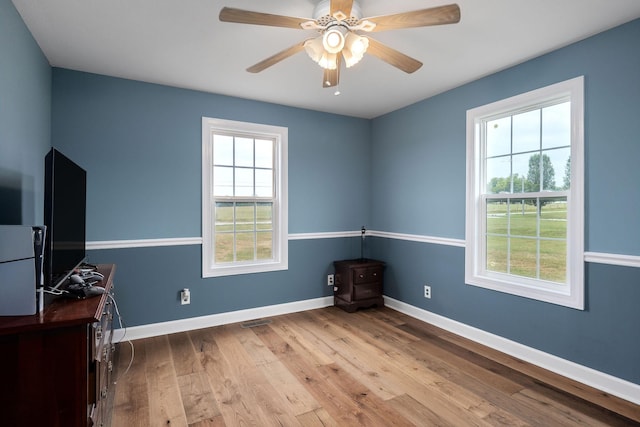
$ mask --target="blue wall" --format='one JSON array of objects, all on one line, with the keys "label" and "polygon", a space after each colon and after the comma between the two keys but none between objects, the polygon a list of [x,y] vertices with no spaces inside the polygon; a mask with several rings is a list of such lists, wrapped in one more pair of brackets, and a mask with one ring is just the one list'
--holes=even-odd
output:
[{"label": "blue wall", "polygon": [[201,235],[201,120],[203,116],[282,126],[289,128],[289,233],[357,230],[368,221],[370,148],[370,121],[194,91],[54,68],[52,144],[88,170],[88,211],[87,238],[91,241],[181,237],[197,237]]},{"label": "blue wall", "polygon": [[43,224],[43,175],[44,157],[50,146],[51,112],[51,68],[28,30],[10,0],[0,0],[0,224]]},{"label": "blue wall", "polygon": [[[372,168],[378,172],[372,176],[372,226],[374,230],[458,239],[465,239],[466,110],[580,75],[585,75],[585,89],[586,251],[640,256],[640,192],[637,187],[640,182],[640,57],[638,46],[640,39],[640,19],[628,24],[373,120],[372,125]],[[376,238],[375,256],[389,262],[384,291],[388,296],[544,351],[640,384],[640,343],[636,326],[640,324],[640,269],[597,264],[586,264],[586,311],[580,311],[470,286],[464,284],[464,248]],[[432,300],[423,299],[422,288],[427,283],[432,286]]]},{"label": "blue wall", "polygon": [[[54,68],[52,144],[88,171],[87,234],[88,241],[101,241],[201,237],[201,119],[205,116],[288,127],[289,233],[352,231],[369,222],[370,121],[193,91]],[[90,262],[118,263],[118,300],[125,319],[132,326],[328,296],[332,293],[324,278],[331,270],[331,260],[358,256],[360,247],[350,239],[293,240],[289,242],[289,271],[209,279],[201,279],[200,245],[89,251]],[[178,304],[178,292],[185,287],[191,288],[193,303],[187,307]]]}]

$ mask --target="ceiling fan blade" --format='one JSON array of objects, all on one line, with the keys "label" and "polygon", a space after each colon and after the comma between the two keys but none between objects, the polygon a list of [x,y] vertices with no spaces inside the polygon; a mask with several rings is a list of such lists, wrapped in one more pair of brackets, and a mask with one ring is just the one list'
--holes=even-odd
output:
[{"label": "ceiling fan blade", "polygon": [[219,20],[223,22],[239,23],[280,27],[302,29],[301,24],[311,21],[309,18],[301,18],[257,12],[227,7],[223,7],[220,12],[219,16]]},{"label": "ceiling fan blade", "polygon": [[297,53],[304,49],[304,44],[307,40],[302,42],[281,51],[255,64],[247,69],[247,71],[252,73],[256,73],[260,72],[269,67]]},{"label": "ceiling fan blade", "polygon": [[390,15],[366,18],[360,21],[368,21],[374,23],[375,27],[371,29],[363,28],[364,31],[368,31],[377,32],[389,30],[418,27],[451,24],[456,23],[460,21],[460,10],[457,4],[448,5],[425,9]]},{"label": "ceiling fan blade", "polygon": [[332,70],[328,69],[324,69],[323,76],[323,88],[335,87],[338,85],[341,65],[341,57],[340,55],[335,58],[337,63],[336,69]]},{"label": "ceiling fan blade", "polygon": [[335,14],[341,12],[345,16],[340,19],[346,19],[350,18],[353,4],[353,0],[330,0],[330,15],[336,17]]},{"label": "ceiling fan blade", "polygon": [[381,43],[371,38],[367,37],[370,43],[366,52],[408,73],[412,73],[419,69],[423,64],[419,61]]}]

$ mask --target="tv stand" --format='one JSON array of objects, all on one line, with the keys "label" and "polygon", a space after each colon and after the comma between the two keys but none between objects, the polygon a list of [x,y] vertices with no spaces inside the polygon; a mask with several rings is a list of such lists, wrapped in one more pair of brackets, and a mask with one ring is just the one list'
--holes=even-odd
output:
[{"label": "tv stand", "polygon": [[41,313],[28,316],[0,316],[0,401],[2,405],[2,425],[83,427],[103,425],[110,412],[106,403],[108,397],[113,355],[112,334],[113,305],[111,298],[115,265],[100,265],[98,271],[105,275],[104,280],[94,286],[104,286],[105,294],[80,300],[57,298],[46,305]]}]

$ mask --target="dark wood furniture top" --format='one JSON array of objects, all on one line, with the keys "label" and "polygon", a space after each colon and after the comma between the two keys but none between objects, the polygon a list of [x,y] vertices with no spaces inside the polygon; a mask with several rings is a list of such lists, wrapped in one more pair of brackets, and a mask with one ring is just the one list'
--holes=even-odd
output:
[{"label": "dark wood furniture top", "polygon": [[[48,329],[95,322],[99,320],[104,309],[106,297],[93,297],[82,300],[76,300],[58,297],[45,306],[43,312],[34,315],[20,316],[0,316],[0,335],[20,333],[28,331]],[[115,271],[115,265],[98,265],[98,272],[104,275],[104,279],[95,285],[105,287],[108,293],[111,288]]]}]

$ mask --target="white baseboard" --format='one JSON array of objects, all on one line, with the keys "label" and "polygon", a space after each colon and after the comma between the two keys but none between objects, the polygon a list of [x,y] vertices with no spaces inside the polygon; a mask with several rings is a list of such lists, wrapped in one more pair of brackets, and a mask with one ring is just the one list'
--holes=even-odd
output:
[{"label": "white baseboard", "polygon": [[561,375],[636,404],[640,404],[640,385],[636,384],[550,354],[541,351],[487,332],[439,315],[385,296],[384,300],[386,306],[420,320],[487,346],[520,359]]},{"label": "white baseboard", "polygon": [[333,305],[333,296],[289,303],[228,312],[204,316],[132,327],[126,327],[126,334],[124,329],[120,329],[114,330],[113,342],[119,342],[123,340],[133,340],[192,330],[251,320],[309,310],[326,307]]}]

